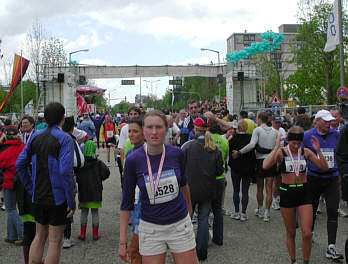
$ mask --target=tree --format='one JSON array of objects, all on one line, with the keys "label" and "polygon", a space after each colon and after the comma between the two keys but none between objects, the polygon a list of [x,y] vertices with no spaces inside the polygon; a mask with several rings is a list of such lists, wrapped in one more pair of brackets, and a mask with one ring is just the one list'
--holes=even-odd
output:
[{"label": "tree", "polygon": [[[292,44],[292,51],[294,55],[291,62],[297,64],[297,71],[288,77],[286,81],[287,88],[286,95],[295,99],[301,104],[317,104],[324,100],[331,104],[336,102],[335,92],[339,86],[339,52],[338,48],[334,51],[328,53],[324,51],[327,35],[327,20],[329,12],[332,10],[332,5],[323,0],[301,0],[299,6],[299,20],[301,24],[298,30],[298,34]],[[343,28],[347,28],[347,19],[343,13]],[[344,44],[347,45],[347,38],[344,34]]]},{"label": "tree", "polygon": [[43,65],[52,66],[61,66],[65,65],[67,61],[67,57],[64,48],[63,42],[57,38],[51,37],[48,40],[43,43],[42,50],[42,63]]},{"label": "tree", "polygon": [[127,102],[123,101],[117,104],[112,107],[111,111],[113,114],[118,113],[127,113],[129,108],[129,104]]},{"label": "tree", "polygon": [[[20,83],[18,86],[14,88],[14,90],[4,108],[1,112],[14,113],[19,113],[21,110],[21,90]],[[36,87],[35,83],[34,83],[30,81],[23,81],[23,104],[24,106],[30,102],[32,99],[35,105],[35,91]],[[0,102],[3,102],[8,93],[9,92],[5,92],[1,87],[0,90]]]}]

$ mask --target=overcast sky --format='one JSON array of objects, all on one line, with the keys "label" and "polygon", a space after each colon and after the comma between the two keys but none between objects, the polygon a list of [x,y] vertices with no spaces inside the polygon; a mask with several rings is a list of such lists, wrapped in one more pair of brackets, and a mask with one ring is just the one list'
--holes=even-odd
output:
[{"label": "overcast sky", "polygon": [[[209,48],[219,50],[224,58],[226,51],[226,39],[235,32],[263,32],[269,30],[278,31],[278,27],[282,24],[291,24],[297,22],[297,0],[269,0],[265,1],[253,0],[242,1],[220,0],[123,0],[55,0],[51,1],[43,0],[1,0],[0,9],[0,39],[2,39],[1,49],[5,57],[12,57],[14,52],[20,53],[21,49],[25,50],[25,37],[36,17],[50,34],[64,41],[64,45],[67,53],[80,49],[89,49],[89,52],[73,54],[73,59],[83,64],[100,65],[158,65],[195,63],[206,64],[217,61],[217,54],[209,52],[201,52],[200,48]],[[136,87],[121,86],[119,79],[109,80],[96,80],[98,87],[113,90],[111,97],[118,98],[126,95],[133,102],[135,94],[139,92],[139,81],[136,79]],[[168,87],[168,78],[148,78],[145,80],[162,80],[153,84],[153,92],[157,92],[158,96],[162,96]],[[150,84],[146,90],[146,82],[142,82],[145,94],[150,91]],[[0,71],[0,80],[4,81],[2,67]]]}]

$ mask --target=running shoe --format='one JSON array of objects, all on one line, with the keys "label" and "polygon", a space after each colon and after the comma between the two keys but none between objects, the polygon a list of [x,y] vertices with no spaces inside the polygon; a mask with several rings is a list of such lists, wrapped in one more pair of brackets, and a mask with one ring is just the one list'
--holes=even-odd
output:
[{"label": "running shoe", "polygon": [[330,259],[337,260],[343,259],[343,255],[337,252],[337,251],[335,247],[336,246],[332,244],[328,246],[326,253],[326,257]]},{"label": "running shoe", "polygon": [[263,218],[264,214],[263,210],[261,208],[257,208],[256,210],[255,208],[255,216],[258,216],[259,218]]},{"label": "running shoe", "polygon": [[270,216],[268,211],[266,211],[264,212],[263,221],[265,222],[269,222],[270,220]]},{"label": "running shoe", "polygon": [[238,220],[242,219],[241,218],[241,216],[239,212],[235,212],[233,213],[232,213],[230,217],[233,219]]},{"label": "running shoe", "polygon": [[73,244],[71,240],[71,237],[70,239],[66,238],[64,238],[63,245],[64,250],[65,249],[69,248],[73,246]]},{"label": "running shoe", "polygon": [[228,216],[230,216],[231,212],[229,212],[226,208],[222,208],[222,211],[223,215]]},{"label": "running shoe", "polygon": [[247,214],[243,213],[240,215],[240,221],[244,221],[243,222],[248,220],[248,218]]},{"label": "running shoe", "polygon": [[1,207],[1,210],[4,211],[6,210],[5,205],[4,203]]},{"label": "running shoe", "polygon": [[341,217],[348,217],[347,205],[346,202],[345,202],[341,200],[339,204],[339,207],[338,212]]},{"label": "running shoe", "polygon": [[271,208],[272,206],[272,209],[276,210],[280,210],[279,201],[277,198],[273,198]]}]

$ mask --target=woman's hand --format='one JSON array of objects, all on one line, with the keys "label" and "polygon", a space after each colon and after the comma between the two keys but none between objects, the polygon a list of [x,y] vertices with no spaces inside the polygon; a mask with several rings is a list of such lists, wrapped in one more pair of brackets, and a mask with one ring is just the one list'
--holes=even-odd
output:
[{"label": "woman's hand", "polygon": [[318,140],[315,136],[312,136],[312,145],[314,149],[317,153],[320,152],[320,144]]},{"label": "woman's hand", "polygon": [[118,249],[118,254],[123,261],[129,263],[130,260],[127,252],[127,244],[125,243],[120,243]]}]

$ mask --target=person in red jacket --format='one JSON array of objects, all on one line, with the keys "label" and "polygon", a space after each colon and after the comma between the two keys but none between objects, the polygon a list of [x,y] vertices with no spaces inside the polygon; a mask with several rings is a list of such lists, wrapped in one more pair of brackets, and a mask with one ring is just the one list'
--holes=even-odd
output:
[{"label": "person in red jacket", "polygon": [[[108,166],[110,166],[110,147],[111,147],[110,143],[115,144],[116,146],[116,141],[115,136],[119,134],[118,131],[117,126],[111,120],[111,118],[109,114],[105,116],[105,122],[100,128],[100,141],[106,143],[107,153],[107,158]],[[114,150],[114,155],[116,161],[117,155],[117,154]]]},{"label": "person in red jacket", "polygon": [[25,145],[23,144],[17,128],[16,126],[9,126],[5,128],[6,139],[7,139],[4,143],[0,144],[0,169],[3,174],[4,182],[0,185],[4,190],[4,198],[7,215],[7,236],[4,242],[13,243],[17,245],[22,245],[23,237],[23,224],[19,215],[16,208],[16,193],[14,189],[14,185],[16,180],[15,173],[16,175],[16,170],[15,163],[19,155],[23,149]]}]

